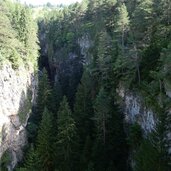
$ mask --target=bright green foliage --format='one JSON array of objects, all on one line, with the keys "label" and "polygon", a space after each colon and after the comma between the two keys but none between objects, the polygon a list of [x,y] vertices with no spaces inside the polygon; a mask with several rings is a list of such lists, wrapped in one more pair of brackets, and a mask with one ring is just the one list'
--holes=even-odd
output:
[{"label": "bright green foliage", "polygon": [[20,68],[18,67],[24,63],[24,64],[29,66],[31,65],[36,67],[37,65],[38,49],[37,41],[38,43],[36,25],[32,18],[31,14],[29,9],[22,5],[18,3],[17,2],[13,3],[9,1],[1,1],[0,4],[0,45],[1,49],[0,51],[3,56],[3,61],[8,60],[12,63],[13,68],[15,69]]},{"label": "bright green foliage", "polygon": [[40,160],[40,167],[45,171],[51,171],[53,167],[52,156],[53,158],[53,146],[52,148],[53,142],[53,137],[52,133],[53,127],[52,123],[53,119],[52,113],[49,112],[47,108],[45,108],[43,114],[42,118],[38,132],[37,140],[36,151],[37,154]]},{"label": "bright green foliage", "polygon": [[121,41],[120,45],[121,43],[122,54],[124,54],[125,46],[125,42],[124,44],[125,38],[125,33],[128,31],[129,27],[130,19],[129,21],[129,16],[128,14],[126,5],[124,3],[122,4],[117,8],[118,12],[118,14],[116,20],[116,29],[115,27],[116,32],[119,32],[120,34],[120,43]]},{"label": "bright green foliage", "polygon": [[22,44],[17,40],[15,31],[13,30],[9,19],[8,16],[9,11],[8,10],[4,3],[1,2],[0,5],[0,51],[2,58],[1,56],[1,61],[5,60],[6,59],[11,61],[14,66],[15,70],[17,68],[19,64],[20,53],[21,47],[22,49]]},{"label": "bright green foliage", "polygon": [[77,169],[77,166],[73,164],[78,161],[76,150],[77,146],[77,135],[75,123],[74,119],[72,118],[72,114],[67,101],[65,95],[60,105],[60,107],[58,113],[58,118],[57,122],[58,126],[58,132],[56,144],[56,153],[58,164],[57,162],[57,167],[59,170],[60,171],[69,171],[74,169],[75,166]]},{"label": "bright green foliage", "polygon": [[126,5],[124,3],[122,4],[118,7],[117,25],[117,30],[120,32],[125,32],[129,27],[129,23],[130,23],[128,14]]},{"label": "bright green foliage", "polygon": [[36,63],[38,55],[38,47],[37,42],[38,44],[37,33],[37,27],[32,18],[31,14],[31,10],[27,7],[23,7],[21,4],[17,3],[15,4],[14,5],[14,9],[12,13],[12,25],[15,30],[16,30],[18,39],[22,42],[25,47],[26,51],[26,55],[24,60],[33,63],[35,66],[36,64]]}]

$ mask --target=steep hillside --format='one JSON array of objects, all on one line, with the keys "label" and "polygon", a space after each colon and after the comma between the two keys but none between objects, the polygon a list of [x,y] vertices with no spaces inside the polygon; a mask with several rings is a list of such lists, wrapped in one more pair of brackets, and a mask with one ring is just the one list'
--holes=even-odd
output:
[{"label": "steep hillside", "polygon": [[36,91],[37,83],[37,77],[35,73],[37,67],[38,49],[36,31],[36,25],[31,18],[31,14],[28,8],[23,6],[18,3],[12,3],[8,1],[0,1],[0,159],[1,157],[0,167],[4,170],[8,169],[9,170],[13,170],[17,163],[23,159],[23,150],[27,144],[27,138],[26,129],[27,121],[31,112],[32,106],[35,100]]},{"label": "steep hillside", "polygon": [[[29,118],[31,104],[34,100],[37,81],[32,69],[36,68],[37,54],[37,45],[36,28],[30,14],[30,8],[24,7],[17,3],[5,3],[2,7],[0,18],[0,59],[2,58],[2,68],[0,72],[2,77],[0,93],[3,103],[1,104],[3,120],[1,125],[3,134],[1,145],[3,150],[0,154],[4,153],[2,159],[1,166],[9,170],[14,168],[16,159],[20,160],[21,150],[26,143],[25,126],[27,132],[28,144],[22,161],[15,168],[16,170],[69,171],[170,171],[171,165],[171,81],[170,73],[171,55],[171,2],[166,0],[84,0],[80,3],[76,3],[68,6],[39,8],[39,14],[37,19],[39,32],[40,50],[37,97],[36,102]],[[9,164],[8,159],[8,152],[12,152],[13,163]]]},{"label": "steep hillside", "polygon": [[[79,154],[84,156],[84,162],[79,165],[83,170],[107,170],[108,166],[112,170],[129,170],[129,165],[134,170],[143,170],[147,171],[164,170],[168,170],[170,161],[170,155],[169,150],[171,146],[170,141],[170,71],[170,37],[171,33],[170,20],[169,16],[171,3],[165,0],[159,1],[155,0],[123,1],[99,1],[93,0],[74,4],[62,9],[57,9],[46,14],[39,22],[39,31],[41,43],[41,52],[40,65],[46,67],[50,76],[51,80],[54,84],[60,85],[60,90],[67,98],[73,113],[72,115],[76,123],[77,133],[80,139],[79,143],[80,147]],[[120,120],[119,126],[126,131],[126,137],[120,132],[115,136],[116,126],[118,121],[115,117],[124,114],[124,120]],[[89,149],[92,153],[85,157],[84,151],[89,141],[92,143]],[[119,142],[121,137],[125,143],[122,148],[113,143],[114,141]],[[122,163],[123,169],[117,159],[119,155],[127,163]],[[118,106],[122,112],[116,112],[116,116],[112,113]],[[120,149],[120,154],[116,153],[116,149]],[[109,124],[113,117],[112,125]],[[93,151],[98,147],[99,151]],[[129,155],[125,153],[124,148]],[[105,158],[99,156],[105,156]]]}]

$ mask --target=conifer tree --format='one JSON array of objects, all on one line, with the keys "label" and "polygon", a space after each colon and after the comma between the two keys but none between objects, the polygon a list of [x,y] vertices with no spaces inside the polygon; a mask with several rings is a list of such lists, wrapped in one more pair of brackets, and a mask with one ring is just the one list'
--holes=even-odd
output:
[{"label": "conifer tree", "polygon": [[159,24],[157,25],[161,24],[165,24],[165,26],[169,26],[171,22],[170,16],[171,12],[170,14],[171,8],[171,2],[168,0],[153,0],[153,15],[154,19],[158,20],[156,22]]},{"label": "conifer tree", "polygon": [[32,145],[31,148],[30,148],[26,157],[25,164],[24,165],[27,171],[33,170],[31,171],[36,171],[40,169],[40,162],[39,157],[36,152],[36,151]]},{"label": "conifer tree", "polygon": [[161,71],[159,72],[161,73],[163,78],[167,79],[168,78],[170,74],[168,73],[170,73],[171,59],[170,51],[171,49],[171,43],[169,43],[167,48],[162,49],[161,55],[160,58],[160,62],[161,62],[163,67]]},{"label": "conifer tree", "polygon": [[88,136],[92,136],[93,134],[93,121],[92,119],[94,114],[93,109],[92,101],[91,87],[92,86],[91,79],[90,75],[88,71],[84,71],[81,81],[81,82],[77,89],[76,98],[74,108],[73,116],[76,123],[76,124],[81,145],[82,146],[83,146],[87,137]]},{"label": "conifer tree", "polygon": [[57,119],[58,127],[58,132],[56,144],[57,165],[58,170],[61,171],[70,171],[75,169],[76,171],[78,168],[78,166],[74,163],[77,162],[78,162],[77,153],[77,145],[78,145],[76,128],[74,118],[73,120],[72,114],[67,101],[66,97],[64,96],[59,108],[58,115],[58,121]]},{"label": "conifer tree", "polygon": [[126,137],[123,126],[123,116],[116,106],[112,104],[111,98],[103,88],[101,88],[99,94],[97,95],[94,107],[95,111],[95,116],[94,121],[95,119],[97,133],[96,136],[97,136],[93,149],[93,158],[95,162],[95,166],[96,170],[105,170],[110,168],[113,167],[113,170],[121,170],[123,171],[127,169],[126,158],[127,160],[127,148]]},{"label": "conifer tree", "polygon": [[25,62],[30,64],[31,62],[32,66],[37,67],[37,63],[38,51],[39,48],[37,42],[38,44],[37,31],[37,26],[35,22],[32,18],[31,9],[30,9],[27,7],[22,5],[18,2],[14,2],[11,14],[10,19],[12,26],[16,32],[17,33],[16,35],[19,41],[20,41],[24,48],[22,49],[22,53],[25,49],[25,54],[26,55],[22,56],[24,61]]},{"label": "conifer tree", "polygon": [[53,127],[52,122],[53,118],[52,113],[51,114],[45,106],[44,111],[42,117],[42,118],[38,132],[37,140],[36,151],[40,160],[40,164],[41,168],[42,169],[46,171],[51,171],[53,168],[53,145],[53,133],[52,135]]},{"label": "conifer tree", "polygon": [[112,47],[113,49],[112,43],[113,43],[111,38],[106,31],[102,31],[99,35],[99,40],[97,52],[97,70],[98,78],[100,85],[105,87],[106,89],[110,89],[112,86],[113,68],[112,70],[113,58],[113,52]]},{"label": "conifer tree", "polygon": [[39,81],[38,88],[37,98],[36,111],[35,118],[37,123],[40,122],[45,106],[49,107],[47,106],[50,106],[47,104],[51,103],[49,101],[50,93],[51,93],[49,81],[46,69],[44,68],[42,73],[41,74]]},{"label": "conifer tree", "polygon": [[56,114],[59,108],[61,100],[62,100],[62,93],[63,95],[61,85],[58,80],[54,85],[52,90],[50,90],[54,93],[50,93],[49,100],[50,101],[49,105],[49,109],[57,118]]},{"label": "conifer tree", "polygon": [[125,37],[125,33],[128,31],[130,22],[129,17],[129,16],[126,5],[124,4],[126,3],[122,3],[117,9],[118,9],[118,15],[115,17],[117,17],[116,26],[116,31],[120,33],[121,34],[120,38],[121,36],[121,43],[122,53],[124,54],[125,47],[124,43],[125,45],[124,41]]},{"label": "conifer tree", "polygon": [[104,88],[101,88],[96,98],[94,106],[95,113],[95,117],[94,117],[97,133],[98,138],[102,141],[105,146],[106,140],[106,133],[107,123],[110,117],[110,112],[109,114],[110,110],[109,107],[110,101],[108,96],[107,95],[106,90],[105,92]]},{"label": "conifer tree", "polygon": [[152,0],[140,0],[140,1],[133,14],[132,25],[132,31],[134,35],[134,41],[136,40],[135,44],[137,44],[137,48],[143,47],[147,45],[148,42],[149,44],[149,37],[150,29],[152,25],[153,18],[152,13],[152,7],[153,3]]},{"label": "conifer tree", "polygon": [[4,3],[6,2],[1,2],[0,5],[0,52],[4,59],[7,59],[11,61],[14,67],[14,69],[18,68],[18,64],[20,56],[19,57],[20,53],[19,52],[23,47],[16,37],[17,34],[16,34],[15,30],[13,30],[10,20],[8,16],[9,14],[9,10],[6,5],[8,5]]}]

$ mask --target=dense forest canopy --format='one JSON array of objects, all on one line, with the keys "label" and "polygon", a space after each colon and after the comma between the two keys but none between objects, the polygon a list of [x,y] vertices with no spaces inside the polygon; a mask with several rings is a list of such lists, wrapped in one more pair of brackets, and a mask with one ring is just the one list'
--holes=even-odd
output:
[{"label": "dense forest canopy", "polygon": [[[171,147],[171,142],[169,138],[169,134],[171,130],[170,99],[166,94],[171,90],[171,77],[170,73],[171,55],[171,1],[167,0],[84,0],[80,3],[77,3],[66,6],[57,6],[59,7],[48,6],[41,9],[37,18],[39,39],[40,43],[39,74],[39,80],[37,96],[37,102],[33,109],[27,128],[29,143],[22,163],[19,164],[16,170],[39,171],[37,170],[50,171],[88,171],[170,171],[171,167],[171,154],[168,152]],[[30,62],[36,64],[37,57],[38,41],[36,34],[37,27],[31,17],[32,8],[8,1],[0,0],[0,62],[7,60],[11,62],[15,69],[19,68],[20,62],[27,64]],[[146,134],[140,125],[141,121],[136,121],[132,123],[126,123],[123,111],[123,102],[116,90],[123,89],[135,93],[142,97],[144,105],[154,111],[157,122],[154,129]],[[34,14],[37,14],[34,7]],[[4,166],[6,161],[1,164]]]},{"label": "dense forest canopy", "polygon": [[19,3],[12,3],[9,1],[0,0],[0,62],[1,64],[6,61],[10,61],[11,62],[14,69],[16,69],[21,65],[25,65],[29,66],[31,64],[36,67],[37,63],[38,52],[38,48],[37,27],[36,22],[34,22],[32,18],[31,9],[22,5]]}]

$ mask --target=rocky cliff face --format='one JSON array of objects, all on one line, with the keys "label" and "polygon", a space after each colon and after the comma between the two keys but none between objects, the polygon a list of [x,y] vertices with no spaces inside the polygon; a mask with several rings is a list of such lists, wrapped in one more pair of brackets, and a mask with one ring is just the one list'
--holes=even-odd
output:
[{"label": "rocky cliff face", "polygon": [[10,64],[5,64],[0,70],[0,159],[6,151],[10,157],[11,162],[8,165],[8,170],[12,170],[15,166],[22,158],[22,151],[23,147],[27,144],[27,139],[25,127],[30,113],[32,104],[35,98],[35,89],[37,84],[37,80],[34,75],[33,70],[29,69],[25,69],[24,67],[20,67],[17,71],[13,70]]},{"label": "rocky cliff face", "polygon": [[117,90],[118,95],[122,98],[123,105],[123,109],[125,116],[125,118],[126,122],[131,124],[136,122],[137,123],[139,124],[146,135],[151,132],[151,131],[155,129],[155,127],[157,120],[155,113],[149,108],[144,104],[143,99],[143,98],[135,93],[128,91],[127,91],[123,88],[119,87]]},{"label": "rocky cliff face", "polygon": [[81,38],[78,39],[78,44],[80,48],[81,54],[83,56],[84,60],[84,64],[90,64],[91,60],[92,60],[92,56],[89,52],[89,49],[93,46],[93,42],[90,38],[90,35],[88,34],[83,35]]}]

